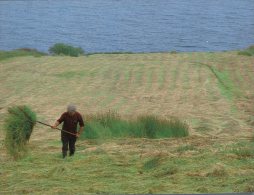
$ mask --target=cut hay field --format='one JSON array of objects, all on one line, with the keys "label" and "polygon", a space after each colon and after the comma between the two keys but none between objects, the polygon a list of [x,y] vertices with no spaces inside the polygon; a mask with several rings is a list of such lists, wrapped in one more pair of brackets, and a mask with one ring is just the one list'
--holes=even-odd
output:
[{"label": "cut hay field", "polygon": [[[20,57],[7,59],[0,62],[0,152],[0,193],[30,193],[34,194],[71,193],[195,193],[218,192],[254,192],[254,147],[253,143],[254,115],[254,57],[238,55],[236,51],[231,52],[189,53],[109,54],[98,54],[79,57],[48,56],[38,57]],[[126,118],[132,118],[141,114],[153,114],[166,118],[177,117],[189,124],[190,128],[190,136],[186,138],[150,139],[133,138],[86,141],[77,141],[77,152],[75,157],[64,160],[60,158],[61,143],[59,139],[59,132],[39,125],[35,128],[31,138],[27,157],[18,161],[13,161],[6,153],[4,146],[4,139],[3,122],[7,112],[7,107],[14,105],[28,105],[37,113],[39,120],[52,124],[66,108],[69,102],[75,103],[83,115],[99,113],[114,110]]]}]

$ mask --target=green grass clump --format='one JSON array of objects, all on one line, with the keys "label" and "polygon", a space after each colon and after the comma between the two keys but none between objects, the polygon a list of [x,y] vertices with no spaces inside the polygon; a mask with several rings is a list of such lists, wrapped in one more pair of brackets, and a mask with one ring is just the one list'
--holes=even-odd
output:
[{"label": "green grass clump", "polygon": [[156,116],[150,115],[143,115],[131,120],[126,120],[120,117],[120,115],[112,111],[110,111],[105,113],[88,116],[87,117],[86,129],[82,135],[81,134],[81,139],[93,139],[116,138],[127,137],[144,138],[142,137],[149,138],[153,138],[176,137],[183,137],[188,136],[188,126],[186,123],[182,122],[178,119],[174,119],[168,120],[160,118]]},{"label": "green grass clump", "polygon": [[146,171],[148,171],[152,169],[154,169],[158,167],[159,167],[161,158],[159,156],[155,156],[157,157],[154,157],[146,161],[143,165],[142,169]]},{"label": "green grass clump", "polygon": [[129,132],[129,123],[121,118],[116,112],[112,111],[107,111],[109,112],[97,114],[92,116],[88,116],[88,119],[85,132],[81,137],[89,139],[105,138],[118,137],[123,137],[128,136]]},{"label": "green grass clump", "polygon": [[55,44],[51,47],[49,49],[49,53],[55,55],[64,55],[68,56],[77,57],[84,54],[84,50],[80,47],[73,47],[73,46],[62,43],[57,43]]},{"label": "green grass clump", "polygon": [[10,58],[17,57],[26,56],[30,56],[39,57],[47,55],[46,53],[40,52],[35,49],[25,48],[20,48],[22,49],[18,49],[10,51],[0,51],[0,61],[3,60]]},{"label": "green grass clump", "polygon": [[254,147],[250,148],[245,147],[243,148],[234,148],[232,151],[232,153],[236,154],[239,158],[254,158]]},{"label": "green grass clump", "polygon": [[174,137],[183,137],[188,136],[188,125],[185,123],[176,118],[172,118],[171,120],[167,120],[162,118],[157,117],[159,116],[149,115],[138,116],[137,121],[144,125],[144,129],[143,129],[145,137],[151,138],[155,138]]},{"label": "green grass clump", "polygon": [[251,46],[244,50],[238,52],[239,55],[252,56],[254,56],[254,45]]},{"label": "green grass clump", "polygon": [[156,136],[156,131],[160,129],[161,128],[161,124],[162,124],[159,118],[155,116],[151,115],[150,116],[148,115],[143,115],[145,116],[141,116],[138,118],[138,122],[139,121],[144,124],[145,135],[149,138],[155,138]]},{"label": "green grass clump", "polygon": [[24,155],[26,149],[26,145],[29,140],[34,126],[36,122],[36,114],[27,106],[15,106],[8,109],[8,113],[9,113],[5,121],[5,123],[4,128],[6,132],[5,143],[6,148],[9,154],[11,155],[16,159]]},{"label": "green grass clump", "polygon": [[[143,137],[152,138],[156,138],[175,137],[184,137],[189,135],[188,131],[189,129],[188,125],[184,122],[183,122],[176,118],[172,118],[171,120],[167,120],[162,118],[157,117],[159,116],[148,115],[145,115],[138,117],[136,122],[134,123],[137,124],[142,124],[141,127],[143,126],[143,130],[142,128],[141,131]],[[136,131],[139,132],[140,130],[140,126],[137,126],[137,127]]]}]

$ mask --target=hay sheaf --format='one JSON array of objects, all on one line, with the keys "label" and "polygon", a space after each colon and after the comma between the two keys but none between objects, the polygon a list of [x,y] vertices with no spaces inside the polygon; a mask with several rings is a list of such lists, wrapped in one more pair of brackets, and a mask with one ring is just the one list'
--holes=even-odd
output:
[{"label": "hay sheaf", "polygon": [[29,140],[32,133],[33,128],[36,122],[36,115],[29,107],[24,105],[25,106],[14,106],[9,108],[7,118],[5,119],[5,123],[4,128],[6,132],[5,143],[6,148],[9,154],[13,156],[15,159],[20,157],[23,156],[26,150],[26,145]]}]

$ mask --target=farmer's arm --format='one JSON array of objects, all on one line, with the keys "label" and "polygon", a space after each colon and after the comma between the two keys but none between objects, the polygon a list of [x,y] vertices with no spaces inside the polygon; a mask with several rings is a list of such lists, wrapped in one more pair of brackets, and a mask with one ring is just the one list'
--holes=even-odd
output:
[{"label": "farmer's arm", "polygon": [[77,131],[78,136],[80,136],[82,134],[84,127],[85,126],[80,126],[79,131],[78,133]]},{"label": "farmer's arm", "polygon": [[77,133],[79,137],[80,134],[81,135],[84,129],[84,122],[82,117],[80,114],[79,119],[79,127],[80,125],[79,132]]},{"label": "farmer's arm", "polygon": [[58,128],[56,127],[64,121],[64,114],[61,115],[61,116],[55,123],[52,127],[53,128]]}]

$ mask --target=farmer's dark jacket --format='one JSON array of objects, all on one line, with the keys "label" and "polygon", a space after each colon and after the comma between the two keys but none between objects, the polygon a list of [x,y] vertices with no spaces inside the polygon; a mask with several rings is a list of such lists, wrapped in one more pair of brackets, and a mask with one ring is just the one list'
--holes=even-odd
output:
[{"label": "farmer's dark jacket", "polygon": [[61,125],[62,121],[63,123],[64,121],[62,129],[73,133],[77,133],[77,125],[79,122],[79,126],[82,127],[84,126],[83,118],[82,118],[81,114],[77,112],[72,116],[66,112],[61,115],[61,117],[57,120]]}]

